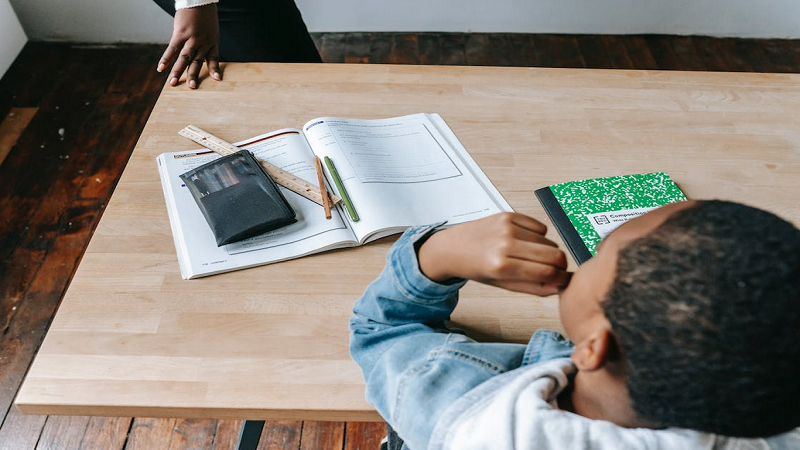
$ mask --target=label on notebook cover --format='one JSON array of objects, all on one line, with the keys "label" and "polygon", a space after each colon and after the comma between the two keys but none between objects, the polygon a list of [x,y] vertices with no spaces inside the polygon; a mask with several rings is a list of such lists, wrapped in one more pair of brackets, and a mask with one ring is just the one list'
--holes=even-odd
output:
[{"label": "label on notebook cover", "polygon": [[553,194],[590,253],[594,255],[597,244],[613,230],[627,221],[667,204],[687,199],[667,173],[659,172],[653,173],[607,177],[562,183],[550,187]]},{"label": "label on notebook cover", "polygon": [[597,234],[603,239],[615,229],[627,221],[658,208],[654,207],[645,207],[643,208],[625,209],[621,210],[596,213],[586,215],[590,223]]}]

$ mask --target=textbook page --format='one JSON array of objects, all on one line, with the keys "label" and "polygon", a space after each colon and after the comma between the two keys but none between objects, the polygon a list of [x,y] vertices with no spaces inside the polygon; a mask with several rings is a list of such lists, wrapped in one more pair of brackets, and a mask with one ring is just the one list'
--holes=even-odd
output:
[{"label": "textbook page", "polygon": [[445,221],[452,225],[488,216],[499,212],[512,210],[467,152],[439,115],[416,114],[402,117],[373,120],[362,120],[328,117],[315,119],[304,124],[303,131],[315,153],[321,158],[328,156],[332,159],[347,191],[361,220],[350,224],[361,243],[404,230],[407,227]]},{"label": "textbook page", "polygon": [[[188,189],[178,175],[220,157],[212,152],[204,149],[200,150],[161,154],[158,161],[182,276],[187,279],[294,258],[334,248],[359,245],[354,233],[343,217],[341,207],[332,208],[332,220],[326,220],[322,208],[318,205],[293,192],[281,187],[281,191],[296,213],[297,223],[239,242],[218,247],[210,228]],[[265,160],[316,185],[317,178],[312,151],[298,129],[283,129],[234,144],[251,151],[257,158]]]}]

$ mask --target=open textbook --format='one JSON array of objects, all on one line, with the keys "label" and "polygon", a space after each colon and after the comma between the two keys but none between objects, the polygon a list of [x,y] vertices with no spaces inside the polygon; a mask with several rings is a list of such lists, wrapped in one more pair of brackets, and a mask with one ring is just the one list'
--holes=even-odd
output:
[{"label": "open textbook", "polygon": [[[296,213],[297,223],[242,241],[217,247],[213,234],[187,188],[181,183],[180,174],[220,157],[205,149],[160,154],[157,160],[182,276],[189,279],[286,260],[337,248],[357,246],[388,235],[399,233],[412,226],[445,221],[450,225],[477,219],[512,209],[473,160],[441,117],[436,114],[417,114],[374,121],[327,117],[312,119],[301,129],[282,129],[234,144],[250,151],[256,156],[316,185],[318,181],[313,156],[331,157],[360,219],[354,222],[339,203],[332,211],[333,219],[326,220],[322,207],[281,186],[282,192]],[[327,190],[342,196],[335,188],[329,173],[325,173]]]}]

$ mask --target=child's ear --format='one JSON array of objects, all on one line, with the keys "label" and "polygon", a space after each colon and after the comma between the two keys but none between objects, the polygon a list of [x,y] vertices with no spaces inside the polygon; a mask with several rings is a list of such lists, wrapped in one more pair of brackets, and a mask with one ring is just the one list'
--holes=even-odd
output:
[{"label": "child's ear", "polygon": [[618,357],[619,354],[614,336],[611,330],[606,328],[602,328],[597,330],[577,344],[571,358],[573,362],[579,370],[587,371],[591,371],[603,368],[607,364],[614,362]]}]

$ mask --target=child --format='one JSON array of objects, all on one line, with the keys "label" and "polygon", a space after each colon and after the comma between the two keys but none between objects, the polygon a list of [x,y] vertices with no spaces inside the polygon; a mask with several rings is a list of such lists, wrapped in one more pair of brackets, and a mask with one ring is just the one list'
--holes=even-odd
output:
[{"label": "child", "polygon": [[[386,268],[356,303],[351,321],[351,354],[364,373],[368,399],[411,449],[579,449],[800,448],[800,383],[800,230],[770,213],[727,201],[673,203],[626,223],[601,242],[597,254],[569,278],[564,254],[545,236],[545,225],[521,214],[505,213],[437,232],[436,225],[408,230],[389,251]],[[560,318],[571,343],[553,331],[538,330],[528,344],[478,343],[445,327],[457,303],[458,290],[469,279],[538,296],[560,292]]]}]

